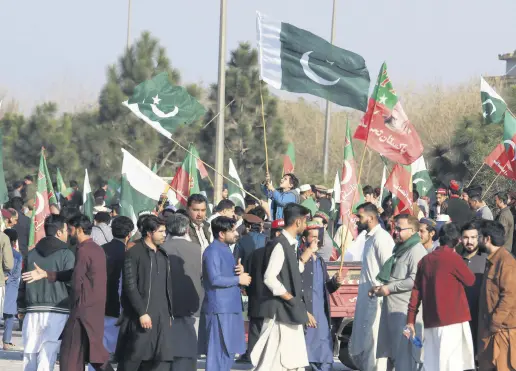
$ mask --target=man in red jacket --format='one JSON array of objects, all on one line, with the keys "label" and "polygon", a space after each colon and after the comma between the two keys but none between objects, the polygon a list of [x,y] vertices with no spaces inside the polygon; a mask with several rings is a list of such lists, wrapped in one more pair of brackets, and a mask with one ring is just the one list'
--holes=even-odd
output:
[{"label": "man in red jacket", "polygon": [[433,252],[424,257],[419,263],[417,272],[408,308],[405,336],[409,337],[414,336],[414,323],[421,301],[423,305],[424,338],[425,342],[424,363],[425,371],[451,371],[475,369],[473,343],[469,322],[471,318],[464,287],[473,285],[476,278],[454,249],[460,239],[460,233],[458,228],[454,223],[443,225],[439,235],[440,246]]}]

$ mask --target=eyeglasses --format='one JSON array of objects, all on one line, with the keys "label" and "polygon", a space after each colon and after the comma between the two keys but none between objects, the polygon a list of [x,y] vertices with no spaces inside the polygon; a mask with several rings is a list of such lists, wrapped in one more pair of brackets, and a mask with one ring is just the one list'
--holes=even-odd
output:
[{"label": "eyeglasses", "polygon": [[400,232],[406,230],[413,230],[413,228],[411,227],[405,228],[395,227],[395,231]]}]

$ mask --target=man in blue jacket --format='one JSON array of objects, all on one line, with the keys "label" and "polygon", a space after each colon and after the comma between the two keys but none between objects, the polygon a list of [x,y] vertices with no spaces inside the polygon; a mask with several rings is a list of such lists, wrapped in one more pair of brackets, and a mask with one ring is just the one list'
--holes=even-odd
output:
[{"label": "man in blue jacket", "polygon": [[203,254],[203,284],[205,295],[202,307],[199,329],[199,353],[207,355],[206,366],[206,371],[230,371],[236,353],[243,354],[246,350],[244,325],[240,291],[239,285],[248,286],[252,279],[244,270],[241,264],[235,266],[234,258],[229,245],[236,243],[238,236],[236,229],[236,221],[231,218],[220,216],[213,220],[211,224],[214,240],[206,249]]},{"label": "man in blue jacket", "polygon": [[272,185],[270,175],[267,173],[265,182],[262,185],[262,190],[267,197],[272,200],[271,211],[272,220],[283,219],[283,208],[289,203],[299,203],[299,195],[296,189],[299,185],[299,181],[294,174],[285,174],[280,181],[279,189],[275,189]]}]

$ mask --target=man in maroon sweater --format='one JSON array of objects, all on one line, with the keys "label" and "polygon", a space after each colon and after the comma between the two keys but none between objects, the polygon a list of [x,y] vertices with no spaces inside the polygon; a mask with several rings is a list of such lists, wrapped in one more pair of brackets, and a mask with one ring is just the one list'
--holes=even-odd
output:
[{"label": "man in maroon sweater", "polygon": [[460,239],[460,233],[458,228],[454,223],[443,225],[439,235],[440,247],[426,256],[419,262],[416,276],[408,308],[406,337],[415,336],[414,325],[421,301],[423,305],[424,339],[424,363],[425,371],[452,371],[475,369],[474,361],[473,342],[469,322],[471,318],[464,287],[474,285],[475,277],[454,249]]}]

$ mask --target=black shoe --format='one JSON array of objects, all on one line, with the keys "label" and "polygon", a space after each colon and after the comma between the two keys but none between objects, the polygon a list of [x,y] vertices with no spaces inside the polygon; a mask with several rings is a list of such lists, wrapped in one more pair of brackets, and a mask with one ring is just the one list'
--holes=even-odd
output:
[{"label": "black shoe", "polygon": [[246,353],[242,355],[234,362],[239,363],[251,363],[250,356]]}]

